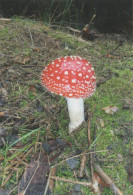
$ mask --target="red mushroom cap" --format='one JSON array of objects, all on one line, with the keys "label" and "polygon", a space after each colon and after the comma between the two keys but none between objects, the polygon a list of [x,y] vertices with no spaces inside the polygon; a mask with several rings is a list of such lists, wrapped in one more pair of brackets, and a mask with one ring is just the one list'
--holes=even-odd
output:
[{"label": "red mushroom cap", "polygon": [[65,97],[74,98],[83,98],[91,96],[94,92],[96,87],[96,79],[94,71],[94,69],[89,62],[85,59],[78,56],[65,56],[67,57],[62,57],[51,62],[44,70],[41,75],[41,80],[43,85],[45,85],[48,90],[59,95],[61,95]]}]

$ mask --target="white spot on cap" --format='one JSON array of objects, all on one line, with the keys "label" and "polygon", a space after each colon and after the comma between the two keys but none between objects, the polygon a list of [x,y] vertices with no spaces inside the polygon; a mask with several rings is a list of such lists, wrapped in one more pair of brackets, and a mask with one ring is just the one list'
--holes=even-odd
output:
[{"label": "white spot on cap", "polygon": [[73,61],[73,56],[71,56],[70,57]]},{"label": "white spot on cap", "polygon": [[60,79],[59,75],[57,78],[56,76],[57,80],[61,80]]},{"label": "white spot on cap", "polygon": [[86,75],[86,78],[89,78],[89,75]]},{"label": "white spot on cap", "polygon": [[56,64],[56,67],[59,67],[59,64]]},{"label": "white spot on cap", "polygon": [[68,71],[65,71],[64,74],[67,75],[68,75]]},{"label": "white spot on cap", "polygon": [[82,73],[77,74],[81,77],[82,77]]},{"label": "white spot on cap", "polygon": [[73,94],[69,94],[70,97],[74,95]]},{"label": "white spot on cap", "polygon": [[83,67],[84,70],[86,70],[86,67]]},{"label": "white spot on cap", "polygon": [[75,72],[73,71],[70,72],[75,75]]},{"label": "white spot on cap", "polygon": [[88,72],[91,72],[91,70],[88,70]]},{"label": "white spot on cap", "polygon": [[82,59],[84,58],[78,57],[81,61]]},{"label": "white spot on cap", "polygon": [[91,70],[93,71],[94,69],[92,66]]},{"label": "white spot on cap", "polygon": [[76,79],[72,79],[72,83],[76,83]]},{"label": "white spot on cap", "polygon": [[43,74],[42,72],[41,76],[45,76],[44,72]]},{"label": "white spot on cap", "polygon": [[64,68],[65,67],[68,65],[64,64]]},{"label": "white spot on cap", "polygon": [[58,73],[57,69],[55,72],[56,73]]},{"label": "white spot on cap", "polygon": [[93,75],[92,78],[95,79],[97,78]]},{"label": "white spot on cap", "polygon": [[86,67],[87,66],[90,64],[86,63]]},{"label": "white spot on cap", "polygon": [[52,62],[52,64],[55,64],[55,62]]}]

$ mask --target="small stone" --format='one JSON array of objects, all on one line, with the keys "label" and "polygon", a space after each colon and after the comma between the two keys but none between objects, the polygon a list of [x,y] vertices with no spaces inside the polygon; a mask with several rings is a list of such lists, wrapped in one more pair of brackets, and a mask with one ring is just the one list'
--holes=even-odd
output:
[{"label": "small stone", "polygon": [[76,167],[79,163],[77,159],[75,158],[71,158],[73,159],[68,159],[67,161],[67,165],[68,165],[71,170],[72,168],[72,170],[76,168]]},{"label": "small stone", "polygon": [[42,146],[43,148],[47,153],[48,154],[50,154],[51,150],[50,146],[46,141]]},{"label": "small stone", "polygon": [[37,110],[39,112],[44,112],[44,108],[42,107],[38,107]]},{"label": "small stone", "polygon": [[74,189],[76,192],[80,192],[81,190],[81,185],[80,184],[76,184],[74,187]]}]

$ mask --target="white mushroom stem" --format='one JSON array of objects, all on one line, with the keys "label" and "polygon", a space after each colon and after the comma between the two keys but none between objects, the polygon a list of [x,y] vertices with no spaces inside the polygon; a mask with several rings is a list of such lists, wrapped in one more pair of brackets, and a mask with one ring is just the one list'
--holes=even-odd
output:
[{"label": "white mushroom stem", "polygon": [[69,128],[69,133],[70,133],[80,126],[85,119],[84,116],[84,103],[82,98],[67,98],[68,110],[70,119]]}]

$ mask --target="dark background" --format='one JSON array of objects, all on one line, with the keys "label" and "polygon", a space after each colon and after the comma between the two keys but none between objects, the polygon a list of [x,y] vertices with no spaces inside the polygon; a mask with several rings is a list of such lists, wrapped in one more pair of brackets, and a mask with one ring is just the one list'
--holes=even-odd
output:
[{"label": "dark background", "polygon": [[133,16],[132,12],[133,8],[133,0],[0,0],[0,13],[1,17],[7,17],[20,16],[27,17],[33,19],[37,19],[42,20],[51,24],[56,24],[60,25],[65,26],[65,25],[81,29],[84,25],[89,23],[94,14],[97,14],[93,22],[93,27],[100,32],[105,33],[123,33],[127,35],[132,35],[133,29]]}]

